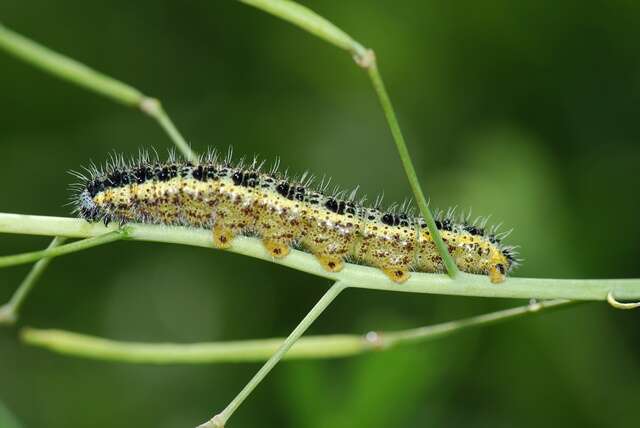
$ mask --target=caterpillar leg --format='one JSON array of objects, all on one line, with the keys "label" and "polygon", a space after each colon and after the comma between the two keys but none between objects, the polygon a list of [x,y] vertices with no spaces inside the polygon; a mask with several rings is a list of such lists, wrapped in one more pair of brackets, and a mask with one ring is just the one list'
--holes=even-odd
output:
[{"label": "caterpillar leg", "polygon": [[264,246],[271,255],[276,258],[280,258],[284,257],[289,254],[290,248],[288,244],[284,242],[270,239],[263,239],[262,242]]},{"label": "caterpillar leg", "polygon": [[492,265],[489,269],[488,275],[491,282],[497,284],[504,282],[506,278],[505,268],[503,264],[498,263]]},{"label": "caterpillar leg", "polygon": [[344,266],[344,260],[341,256],[322,254],[318,254],[320,255],[315,255],[317,259],[321,265],[326,271],[333,272],[338,272],[342,270]]},{"label": "caterpillar leg", "polygon": [[381,268],[382,272],[386,274],[391,280],[397,283],[404,283],[410,276],[410,272],[404,267],[393,266]]},{"label": "caterpillar leg", "polygon": [[213,246],[218,249],[227,249],[231,246],[231,242],[234,236],[231,229],[219,225],[215,225],[212,230],[213,236]]}]

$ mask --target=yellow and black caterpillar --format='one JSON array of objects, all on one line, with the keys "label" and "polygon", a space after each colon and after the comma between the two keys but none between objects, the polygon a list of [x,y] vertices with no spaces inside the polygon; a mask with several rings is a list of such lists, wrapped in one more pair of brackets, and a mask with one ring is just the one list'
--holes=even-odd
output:
[{"label": "yellow and black caterpillar", "polygon": [[[411,271],[428,272],[444,272],[444,267],[424,220],[405,210],[382,210],[355,200],[355,191],[348,197],[337,191],[327,195],[325,184],[313,189],[310,179],[291,180],[277,172],[277,167],[269,172],[261,172],[261,164],[255,161],[249,166],[231,163],[230,155],[222,160],[213,152],[192,163],[171,156],[164,163],[143,153],[138,160],[127,162],[117,156],[102,170],[94,166],[87,168],[88,175],[75,173],[81,180],[72,201],[79,216],[90,221],[137,222],[170,225],[181,225],[212,230],[214,247],[229,248],[236,235],[258,236],[270,254],[277,258],[286,256],[293,246],[314,255],[325,270],[336,272],[341,270],[346,260],[378,268],[396,283],[405,282]],[[449,251],[460,269],[465,272],[487,274],[493,282],[501,282],[518,263],[513,247],[501,244],[502,235],[485,229],[486,221],[471,223],[462,219],[457,223],[450,214],[437,216],[436,224]]]}]

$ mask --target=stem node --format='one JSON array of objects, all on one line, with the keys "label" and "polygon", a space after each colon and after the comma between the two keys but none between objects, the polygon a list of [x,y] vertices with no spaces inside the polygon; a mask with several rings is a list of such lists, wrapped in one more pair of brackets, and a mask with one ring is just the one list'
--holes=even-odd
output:
[{"label": "stem node", "polygon": [[161,103],[158,99],[144,96],[139,103],[139,107],[141,111],[150,116],[156,118],[161,109]]},{"label": "stem node", "polygon": [[376,57],[375,52],[371,49],[367,49],[363,52],[359,52],[354,53],[353,58],[357,65],[364,69],[368,69],[372,67],[376,62]]},{"label": "stem node", "polygon": [[369,331],[364,338],[367,343],[375,350],[381,350],[386,349],[387,345],[384,340],[382,334],[375,331]]},{"label": "stem node", "polygon": [[224,428],[226,422],[221,414],[217,414],[211,419],[203,424],[202,424],[195,428]]}]

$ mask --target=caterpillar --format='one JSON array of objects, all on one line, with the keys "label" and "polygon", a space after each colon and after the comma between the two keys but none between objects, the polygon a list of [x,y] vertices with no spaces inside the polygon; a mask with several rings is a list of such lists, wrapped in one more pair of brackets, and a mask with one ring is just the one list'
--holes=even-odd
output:
[{"label": "caterpillar", "polygon": [[[313,254],[324,269],[333,272],[340,271],[347,261],[378,268],[397,284],[408,280],[411,271],[442,273],[445,269],[424,219],[413,214],[405,203],[398,211],[397,204],[386,210],[380,208],[381,198],[372,206],[364,205],[365,199],[355,200],[357,188],[348,195],[337,188],[328,193],[330,180],[323,180],[319,186],[313,186],[314,179],[306,174],[293,180],[278,171],[278,162],[267,172],[263,171],[264,163],[255,159],[245,167],[243,160],[233,165],[231,151],[223,159],[214,150],[192,162],[177,158],[172,152],[165,162],[142,151],[137,159],[125,161],[123,156],[113,155],[102,169],[92,164],[85,173],[71,171],[80,181],[73,186],[72,204],[76,215],[88,221],[117,222],[121,224],[136,222],[169,225],[181,225],[212,230],[214,248],[228,249],[236,235],[257,236],[274,259],[285,257],[293,247]],[[487,218],[469,222],[469,215],[454,219],[454,210],[436,215],[436,225],[450,253],[461,271],[488,275],[492,283],[502,282],[519,263],[515,247],[503,245],[502,240],[507,233],[497,234],[496,228],[486,229]]]}]

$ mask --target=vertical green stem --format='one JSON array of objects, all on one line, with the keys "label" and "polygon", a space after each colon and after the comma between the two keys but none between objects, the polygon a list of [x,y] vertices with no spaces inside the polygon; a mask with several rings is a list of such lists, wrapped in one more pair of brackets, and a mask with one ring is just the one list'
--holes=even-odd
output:
[{"label": "vertical green stem", "polygon": [[458,268],[448,251],[447,245],[444,242],[437,228],[433,217],[428,207],[425,196],[418,180],[415,170],[396,116],[391,102],[378,69],[374,54],[371,51],[368,58],[362,58],[359,63],[366,68],[385,115],[411,188],[414,194],[418,206],[445,266],[450,277],[454,278],[459,272]]},{"label": "vertical green stem", "polygon": [[[51,258],[42,258],[35,264],[7,303],[0,308],[0,324],[13,324],[16,320],[19,314],[20,309],[26,298],[33,288],[51,261]],[[55,237],[46,249],[52,249],[62,244],[67,239],[63,237]]]},{"label": "vertical green stem", "polygon": [[329,305],[346,286],[340,282],[336,282],[331,287],[308,313],[291,333],[277,350],[238,394],[221,413],[215,415],[212,419],[201,425],[197,428],[220,428],[224,427],[226,423],[236,410],[281,359],[284,355],[318,317]]}]

